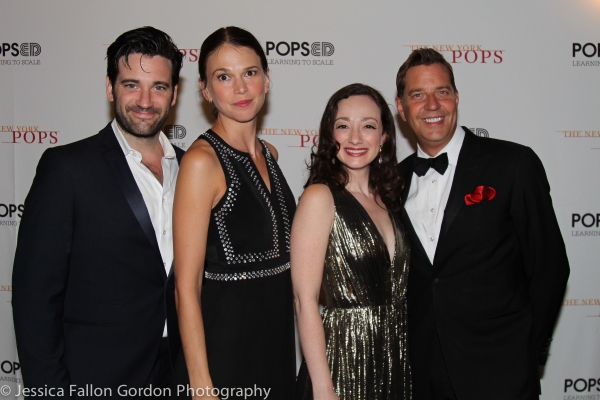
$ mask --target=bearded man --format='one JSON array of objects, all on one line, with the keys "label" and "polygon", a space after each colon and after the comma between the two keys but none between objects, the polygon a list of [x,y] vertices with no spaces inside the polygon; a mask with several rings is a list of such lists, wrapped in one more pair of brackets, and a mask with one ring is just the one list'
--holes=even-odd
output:
[{"label": "bearded man", "polygon": [[90,397],[85,388],[100,388],[103,398],[119,397],[118,388],[121,384],[133,389],[169,387],[169,341],[177,342],[176,320],[166,325],[168,310],[165,293],[173,257],[171,219],[173,196],[182,150],[172,146],[161,129],[176,99],[182,56],[168,34],[151,27],[144,27],[123,33],[107,49],[106,97],[112,102],[115,119],[97,134],[77,142],[48,149],[42,156],[25,204],[13,268],[13,313],[17,344],[24,385],[32,393],[43,389],[55,397]]}]

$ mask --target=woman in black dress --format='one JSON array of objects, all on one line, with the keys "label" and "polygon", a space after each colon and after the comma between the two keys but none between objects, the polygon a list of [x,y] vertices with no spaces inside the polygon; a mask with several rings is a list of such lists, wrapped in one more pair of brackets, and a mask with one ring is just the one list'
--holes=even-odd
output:
[{"label": "woman in black dress", "polygon": [[[171,394],[196,398],[263,398],[288,400],[292,397],[295,375],[294,326],[289,257],[289,244],[291,223],[295,209],[294,198],[277,164],[277,150],[257,137],[257,115],[264,103],[270,84],[267,60],[259,42],[247,31],[232,26],[215,31],[203,43],[199,57],[200,89],[205,100],[215,105],[216,123],[191,146],[181,162],[174,205],[174,267],[178,316],[184,355],[177,360]],[[188,381],[190,390],[177,393],[177,389],[186,388]]]}]

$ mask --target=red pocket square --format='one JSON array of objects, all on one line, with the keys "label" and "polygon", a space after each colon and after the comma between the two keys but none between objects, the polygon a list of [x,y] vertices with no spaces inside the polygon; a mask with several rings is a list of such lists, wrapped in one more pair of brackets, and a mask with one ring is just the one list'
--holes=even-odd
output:
[{"label": "red pocket square", "polygon": [[477,186],[472,194],[471,192],[465,196],[465,201],[466,205],[470,205],[482,202],[483,201],[491,200],[496,196],[496,191],[494,188],[485,186]]}]

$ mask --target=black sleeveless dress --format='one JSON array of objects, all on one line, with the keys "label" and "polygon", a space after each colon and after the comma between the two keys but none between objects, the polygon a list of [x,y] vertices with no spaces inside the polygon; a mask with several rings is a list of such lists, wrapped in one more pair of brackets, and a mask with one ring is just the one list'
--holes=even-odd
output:
[{"label": "black sleeveless dress", "polygon": [[[235,398],[265,398],[267,388],[269,400],[290,400],[293,396],[296,369],[294,317],[290,270],[290,231],[295,208],[295,200],[279,167],[265,144],[261,142],[271,186],[269,191],[249,154],[234,149],[209,129],[197,140],[206,140],[216,152],[226,177],[227,191],[212,211],[208,233],[205,270],[201,300],[209,369],[214,387],[222,391],[222,397]],[[187,385],[189,381],[183,355],[181,353],[175,368],[171,388],[174,395],[177,385]],[[233,389],[252,388],[254,397]],[[263,389],[262,393],[254,388]]]}]

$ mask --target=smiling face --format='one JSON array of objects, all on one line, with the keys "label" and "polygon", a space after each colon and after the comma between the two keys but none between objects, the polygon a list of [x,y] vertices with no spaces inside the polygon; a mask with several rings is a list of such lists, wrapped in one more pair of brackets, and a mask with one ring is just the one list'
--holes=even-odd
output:
[{"label": "smiling face", "polygon": [[404,94],[402,99],[396,98],[396,104],[401,117],[411,127],[422,150],[430,156],[435,156],[452,138],[457,126],[457,108],[459,101],[458,92],[453,90],[449,75],[445,68],[439,64],[421,65],[410,68],[406,73]]},{"label": "smiling face", "polygon": [[343,100],[339,101],[333,128],[334,139],[338,142],[340,146],[337,157],[349,170],[361,170],[367,168],[379,154],[380,147],[385,140],[381,120],[381,110],[371,97],[364,95],[355,95]]},{"label": "smiling face", "polygon": [[107,76],[106,83],[106,91],[108,100],[112,102],[116,120],[120,128],[126,133],[141,138],[150,138],[156,136],[160,131],[168,116],[171,106],[175,104],[177,95],[177,86],[173,87],[171,83],[171,61],[161,56],[150,57],[139,54],[131,54],[128,59],[129,68],[121,59],[119,63],[119,71],[113,86]]},{"label": "smiling face", "polygon": [[207,74],[206,82],[200,82],[201,91],[206,100],[214,103],[221,117],[242,123],[251,121],[255,118],[265,101],[265,96],[268,91],[269,83],[268,71],[262,70],[260,58],[253,49],[246,47],[238,47],[228,44],[224,44],[216,50],[208,57],[206,70]]}]

